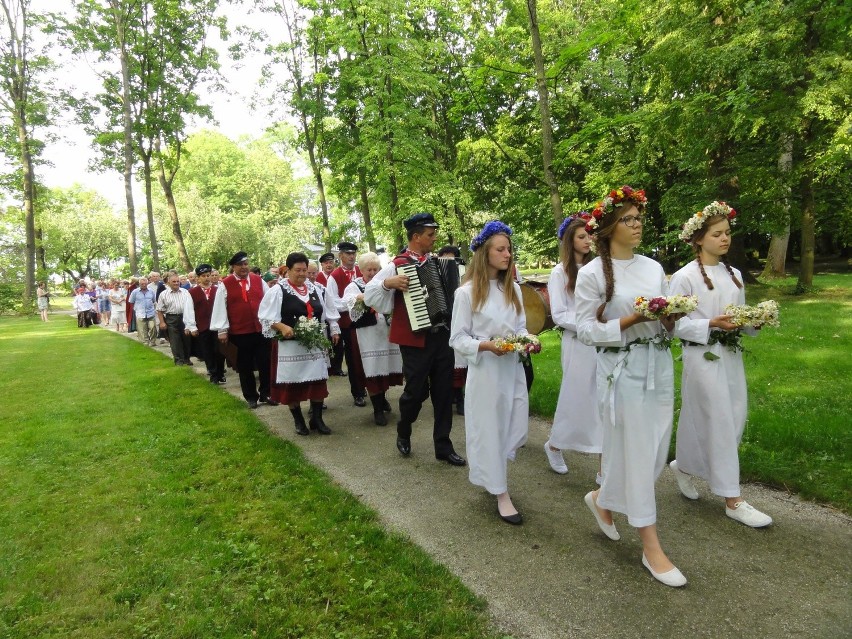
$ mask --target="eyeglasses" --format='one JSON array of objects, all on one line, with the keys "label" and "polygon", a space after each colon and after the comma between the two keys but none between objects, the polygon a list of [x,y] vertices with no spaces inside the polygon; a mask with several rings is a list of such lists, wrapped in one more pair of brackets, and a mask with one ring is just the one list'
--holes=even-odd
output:
[{"label": "eyeglasses", "polygon": [[622,217],[619,221],[625,224],[629,228],[635,227],[637,223],[642,224],[644,223],[644,216],[640,215],[627,215],[629,216]]}]

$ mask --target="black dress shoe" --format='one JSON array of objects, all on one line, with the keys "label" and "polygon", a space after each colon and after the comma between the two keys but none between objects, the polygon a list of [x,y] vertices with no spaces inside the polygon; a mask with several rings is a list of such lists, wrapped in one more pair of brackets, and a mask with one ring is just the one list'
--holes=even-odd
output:
[{"label": "black dress shoe", "polygon": [[503,521],[510,524],[515,525],[520,525],[523,521],[522,516],[518,513],[511,515],[506,516],[501,514],[498,506],[497,510],[498,514]]},{"label": "black dress shoe", "polygon": [[451,465],[456,466],[466,466],[466,460],[453,451],[451,453],[443,455],[436,455],[436,459],[443,461],[445,461]]},{"label": "black dress shoe", "polygon": [[248,407],[249,409],[254,410],[258,408],[258,402],[254,400],[249,400],[247,401]]},{"label": "black dress shoe", "polygon": [[411,446],[410,439],[405,439],[397,436],[396,444],[398,451],[404,456],[409,456],[411,452]]},{"label": "black dress shoe", "polygon": [[374,421],[375,425],[380,426],[387,426],[387,419],[383,411],[374,411]]},{"label": "black dress shoe", "polygon": [[224,384],[226,383],[226,379],[223,375],[222,377],[219,377],[216,381],[216,383],[220,384]]},{"label": "black dress shoe", "polygon": [[354,405],[360,407],[365,407],[366,405],[366,401],[364,397],[354,397]]},{"label": "black dress shoe", "polygon": [[280,404],[280,403],[267,397],[260,397],[259,399],[259,403],[267,404],[271,406],[276,406]]}]

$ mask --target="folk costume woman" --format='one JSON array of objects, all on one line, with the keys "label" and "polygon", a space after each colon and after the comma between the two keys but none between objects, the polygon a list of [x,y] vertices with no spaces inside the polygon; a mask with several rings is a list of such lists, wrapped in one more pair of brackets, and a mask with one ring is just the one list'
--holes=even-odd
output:
[{"label": "folk costume woman", "polygon": [[363,300],[365,287],[380,269],[378,254],[367,252],[358,257],[357,265],[361,275],[357,277],[344,289],[343,300],[348,307],[353,330],[351,334],[352,344],[352,365],[358,387],[365,388],[370,398],[374,413],[374,424],[381,426],[388,425],[385,413],[392,410],[385,394],[389,387],[403,385],[402,362],[399,345],[389,343],[389,326],[384,315],[373,309],[364,305]]},{"label": "folk costume woman", "polygon": [[683,343],[682,405],[677,432],[676,457],[670,464],[683,495],[690,499],[698,499],[698,494],[691,482],[689,474],[707,480],[712,493],[725,499],[727,516],[747,526],[758,528],[770,525],[773,519],[741,499],[738,451],[747,416],[747,394],[742,352],[739,342],[741,331],[746,330],[753,334],[755,329],[738,329],[723,312],[727,305],[745,305],[745,295],[740,272],[728,265],[725,258],[730,246],[731,224],[737,213],[724,202],[713,202],[686,221],[680,237],[694,248],[696,258],[672,276],[670,288],[673,294],[697,295],[699,307],[679,324],[679,335]]},{"label": "folk costume woman", "polygon": [[686,579],[661,549],[656,527],[655,482],[665,466],[672,428],[674,387],[673,364],[668,342],[676,317],[670,316],[662,322],[645,318],[633,309],[636,296],[657,297],[669,294],[663,268],[652,259],[634,254],[634,249],[641,243],[643,216],[646,201],[644,192],[624,186],[613,191],[598,203],[587,226],[593,234],[599,256],[579,271],[575,290],[578,335],[581,341],[597,348],[597,398],[604,430],[602,453],[602,488],[585,495],[585,502],[603,532],[612,540],[621,539],[612,521],[612,511],[625,513],[630,524],[637,528],[643,545],[642,563],[658,581],[673,587],[685,585]]},{"label": "folk costume woman", "polygon": [[507,460],[514,458],[515,451],[526,442],[528,431],[528,393],[522,365],[516,352],[507,353],[499,348],[495,338],[526,334],[526,320],[520,290],[513,277],[514,268],[509,226],[495,220],[487,224],[471,245],[473,255],[465,275],[465,283],[456,291],[451,326],[450,345],[468,361],[467,385],[465,400],[466,442],[471,483],[483,487],[491,494],[497,496],[498,515],[509,524],[520,524],[523,520],[509,497],[507,481]]},{"label": "folk costume woman", "polygon": [[270,400],[288,405],[293,416],[296,433],[300,435],[308,435],[309,431],[301,410],[301,402],[308,401],[311,406],[310,428],[324,434],[331,433],[322,416],[322,402],[328,395],[327,384],[328,372],[325,351],[318,347],[308,348],[295,339],[295,329],[300,319],[315,320],[321,324],[323,320],[329,322],[333,343],[339,339],[338,314],[334,308],[324,308],[318,290],[307,279],[308,258],[304,253],[294,252],[287,256],[287,277],[268,289],[261,302],[258,313],[264,336],[273,338],[280,335],[284,340],[273,340],[273,354],[271,358],[271,383]]},{"label": "folk costume woman", "polygon": [[560,474],[568,473],[568,468],[561,453],[563,449],[600,454],[602,449],[603,432],[596,401],[597,394],[595,381],[596,355],[594,347],[582,343],[577,336],[575,297],[574,293],[579,269],[591,260],[591,235],[585,228],[590,217],[588,213],[583,212],[565,219],[559,229],[560,251],[561,262],[555,266],[550,275],[548,285],[551,313],[554,323],[563,329],[561,347],[562,381],[550,436],[543,448],[553,471]]}]

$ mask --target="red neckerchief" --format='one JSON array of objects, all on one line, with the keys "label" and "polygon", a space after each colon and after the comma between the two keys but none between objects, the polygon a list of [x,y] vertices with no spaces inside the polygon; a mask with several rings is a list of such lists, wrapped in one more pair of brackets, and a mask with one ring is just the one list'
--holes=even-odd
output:
[{"label": "red neckerchief", "polygon": [[404,256],[417,260],[418,263],[421,264],[426,261],[428,255],[421,255],[408,249],[407,249],[401,254]]}]

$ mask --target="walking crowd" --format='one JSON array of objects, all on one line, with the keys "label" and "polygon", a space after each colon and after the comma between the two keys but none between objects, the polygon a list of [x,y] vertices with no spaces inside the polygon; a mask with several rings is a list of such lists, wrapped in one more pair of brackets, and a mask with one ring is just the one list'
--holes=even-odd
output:
[{"label": "walking crowd", "polygon": [[[433,404],[433,445],[436,459],[469,470],[469,481],[495,497],[498,518],[514,526],[524,522],[508,491],[508,465],[528,438],[529,355],[538,342],[529,336],[513,252],[512,229],[500,221],[489,222],[471,243],[471,257],[458,283],[458,250],[448,246],[434,254],[439,226],[431,214],[419,213],[404,221],[407,245],[384,266],[375,252],[361,253],[351,241],[338,244],[339,266],[330,252],[314,262],[301,252],[290,253],[283,264],[262,274],[251,266],[246,252],[235,253],[224,278],[208,263],[182,278],[177,272],[80,287],[73,301],[80,327],[88,327],[94,318],[118,331],[136,331],[140,342],[150,345],[167,338],[175,365],[191,365],[193,356],[204,362],[210,383],[224,384],[226,364],[236,370],[247,407],[286,404],[298,435],[333,433],[323,418],[329,375],[346,375],[354,407],[372,406],[374,424],[385,427],[394,409],[385,395],[392,386],[402,386],[396,423],[396,448],[404,458],[412,455],[411,433],[425,400]],[[760,328],[741,328],[724,309],[746,302],[741,274],[725,262],[736,212],[723,202],[714,202],[686,220],[680,237],[694,249],[695,258],[668,280],[656,260],[633,253],[641,242],[646,201],[644,191],[623,186],[610,192],[592,209],[566,218],[558,231],[560,262],[549,276],[548,291],[553,322],[561,329],[562,384],[544,456],[554,473],[568,474],[565,451],[600,455],[594,488],[583,499],[595,523],[610,541],[620,540],[612,512],[623,513],[643,541],[642,564],[659,582],[676,588],[687,580],[663,550],[657,530],[655,483],[666,466],[674,415],[674,373],[670,344],[675,336],[683,343],[682,401],[674,460],[669,465],[685,498],[699,499],[692,478],[706,480],[712,493],[724,499],[726,516],[755,529],[771,524],[773,520],[741,499],[738,450],[746,419],[747,397],[740,336]],[[674,295],[697,296],[695,310],[652,318],[636,310],[636,298],[653,299]],[[451,439],[453,409],[464,415],[467,460],[457,453]]]}]

